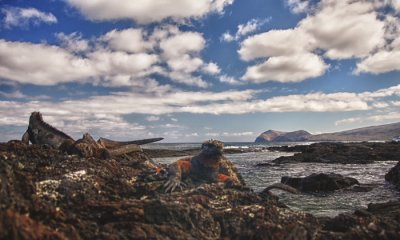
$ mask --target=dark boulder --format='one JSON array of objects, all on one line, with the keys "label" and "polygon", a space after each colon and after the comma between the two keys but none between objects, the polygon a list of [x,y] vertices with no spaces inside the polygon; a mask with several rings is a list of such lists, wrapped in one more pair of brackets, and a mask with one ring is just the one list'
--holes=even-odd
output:
[{"label": "dark boulder", "polygon": [[351,186],[359,183],[355,178],[345,177],[339,174],[331,173],[326,174],[324,173],[315,174],[315,173],[303,178],[290,177],[286,176],[281,178],[281,183],[283,183],[293,187],[300,191],[307,192],[326,192],[338,190],[347,188]]},{"label": "dark boulder", "polygon": [[398,162],[393,168],[389,170],[389,171],[385,176],[385,180],[395,185],[397,189],[399,189],[400,191],[400,162]]}]

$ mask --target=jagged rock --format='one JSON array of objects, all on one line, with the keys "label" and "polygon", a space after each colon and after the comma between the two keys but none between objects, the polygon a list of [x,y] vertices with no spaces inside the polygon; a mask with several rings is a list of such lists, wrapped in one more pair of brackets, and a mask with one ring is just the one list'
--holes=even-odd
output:
[{"label": "jagged rock", "polygon": [[322,192],[333,191],[346,188],[360,183],[354,178],[348,177],[344,177],[339,174],[329,173],[327,174],[323,173],[315,174],[315,173],[303,178],[290,177],[286,176],[281,178],[281,182],[297,189],[304,192]]},{"label": "jagged rock", "polygon": [[[44,145],[27,145],[14,142],[0,145],[0,239],[331,239],[338,235],[348,239],[354,236],[364,238],[370,236],[385,239],[397,239],[400,235],[398,218],[383,213],[386,208],[376,215],[373,210],[364,216],[348,214],[355,219],[352,224],[339,228],[332,225],[339,223],[339,219],[328,218],[323,221],[307,213],[291,210],[279,202],[277,197],[268,192],[257,193],[245,188],[229,188],[221,184],[190,185],[181,192],[166,194],[159,189],[167,179],[161,174],[154,174],[154,167],[149,158],[142,152],[133,153],[128,156],[103,160],[92,157],[88,158],[65,154],[58,150]],[[360,229],[366,229],[363,233]]]},{"label": "jagged rock", "polygon": [[400,191],[400,162],[398,162],[393,168],[389,170],[389,171],[385,176],[385,180],[395,185],[397,189],[399,189]]}]

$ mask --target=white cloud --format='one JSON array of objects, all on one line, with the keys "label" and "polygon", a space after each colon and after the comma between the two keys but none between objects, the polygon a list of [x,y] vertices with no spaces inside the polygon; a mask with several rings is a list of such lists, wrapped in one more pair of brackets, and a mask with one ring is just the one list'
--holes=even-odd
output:
[{"label": "white cloud", "polygon": [[[271,97],[266,99],[257,99],[259,91],[253,90],[217,92],[205,92],[191,91],[183,92],[176,89],[157,93],[151,92],[120,92],[105,96],[93,96],[87,99],[67,100],[56,102],[47,100],[22,102],[18,101],[0,101],[0,112],[7,112],[9,116],[14,116],[12,122],[5,118],[0,118],[0,126],[11,125],[21,126],[25,121],[26,125],[31,111],[42,111],[45,119],[69,133],[95,132],[101,132],[102,136],[106,134],[123,138],[130,136],[147,136],[145,126],[127,121],[126,116],[130,114],[144,114],[156,117],[163,114],[182,113],[207,114],[239,114],[264,112],[341,112],[375,110],[397,112],[395,105],[400,96],[400,85],[392,87],[371,92],[353,93],[344,92],[332,93],[313,93]],[[175,124],[171,124],[163,126],[168,128],[183,127]],[[397,115],[388,113],[386,119],[395,119]],[[370,118],[379,121],[378,117]]]},{"label": "white cloud", "polygon": [[397,50],[387,51],[386,50],[380,51],[374,54],[367,57],[357,64],[357,68],[355,72],[356,74],[363,73],[372,73],[376,74],[388,72],[398,70],[400,70],[400,49]]},{"label": "white cloud", "polygon": [[[364,58],[369,56],[385,45],[386,28],[384,19],[380,18],[378,11],[373,1],[331,0],[321,0],[311,12],[292,29],[274,30],[252,36],[243,41],[238,52],[241,58],[246,61],[262,58],[269,58],[262,64],[248,67],[247,71],[243,78],[254,81],[261,82],[267,81],[296,82],[319,76],[325,73],[327,66],[320,55],[326,58],[335,59]],[[310,6],[304,1],[288,1],[289,6],[296,11],[302,11]],[[314,63],[318,66],[314,70],[308,67],[303,67],[303,62],[296,62],[290,59],[303,59],[308,64]],[[361,66],[359,72],[366,71]]]},{"label": "white cloud", "polygon": [[219,74],[220,70],[217,64],[212,62],[204,63],[200,55],[205,46],[206,42],[201,33],[193,32],[181,32],[178,28],[168,25],[149,32],[142,29],[129,28],[122,30],[113,30],[99,37],[88,40],[83,38],[81,34],[75,32],[70,34],[60,33],[56,34],[61,46],[23,42],[12,42],[0,39],[0,77],[23,84],[48,85],[55,85],[70,82],[89,82],[93,84],[108,86],[144,86],[143,82],[148,82],[151,75],[156,73],[169,78],[175,82],[205,88],[211,85],[202,79],[201,72],[213,75]]},{"label": "white cloud", "polygon": [[244,83],[244,82],[241,81],[234,78],[230,76],[225,75],[221,75],[219,78],[219,81],[223,83],[226,83],[232,85],[240,85]]},{"label": "white cloud", "polygon": [[290,9],[293,13],[300,13],[307,12],[309,9],[310,5],[308,0],[286,0],[287,3]]},{"label": "white cloud", "polygon": [[34,8],[28,8],[10,7],[6,7],[1,10],[4,16],[3,22],[6,28],[17,27],[26,27],[30,25],[30,24],[35,25],[40,25],[41,23],[52,24],[57,23],[57,19],[52,13],[48,13],[42,12]]},{"label": "white cloud", "polygon": [[307,53],[290,56],[284,56],[272,57],[263,63],[253,66],[249,67],[243,77],[244,80],[247,80],[260,83],[261,82],[273,81],[277,81],[285,83],[290,82],[298,82],[302,81],[306,79],[317,77],[323,75],[328,67],[324,62],[318,55]]},{"label": "white cloud", "polygon": [[211,75],[215,75],[220,73],[220,71],[221,71],[219,67],[216,63],[210,62],[210,63],[203,65],[202,71]]},{"label": "white cloud", "polygon": [[238,52],[241,58],[246,61],[253,60],[258,58],[262,58],[274,56],[289,56],[310,51],[313,49],[313,42],[309,35],[299,29],[288,29],[284,30],[272,30],[265,33],[255,35],[248,38],[242,42],[240,50]]},{"label": "white cloud", "polygon": [[323,0],[319,6],[319,11],[315,14],[304,19],[299,23],[298,27],[312,36],[315,40],[315,47],[326,50],[325,56],[332,59],[346,59],[354,57],[361,57],[366,56],[373,51],[384,44],[384,22],[378,19],[378,14],[373,7],[373,3],[366,1],[358,1],[344,0],[345,1]]},{"label": "white cloud", "polygon": [[223,33],[223,34],[220,39],[222,40],[220,41],[231,42],[235,40],[235,36],[232,35],[228,32],[227,32]]},{"label": "white cloud", "polygon": [[224,132],[221,134],[220,135],[224,136],[233,137],[237,137],[252,136],[254,135],[254,132]]},{"label": "white cloud", "polygon": [[59,47],[46,45],[47,44],[35,44],[19,42],[10,42],[0,39],[0,77],[16,81],[24,84],[51,85],[73,81],[80,81],[94,76],[96,71],[88,59],[78,57]]},{"label": "white cloud", "polygon": [[136,0],[121,0],[117,3],[106,0],[89,0],[85,1],[77,0],[67,0],[68,3],[78,9],[88,18],[92,20],[97,20],[104,21],[122,19],[131,19],[140,23],[145,24],[153,22],[160,22],[166,19],[171,19],[178,21],[201,18],[212,12],[222,13],[224,8],[228,5],[232,4],[234,0],[198,0],[194,1],[190,0],[165,0],[161,1],[157,0],[148,0],[144,1]]},{"label": "white cloud", "polygon": [[379,114],[373,115],[365,117],[358,117],[343,119],[335,122],[335,125],[339,126],[340,125],[359,123],[370,122],[376,122],[395,121],[400,121],[400,112],[387,112],[389,113]]},{"label": "white cloud", "polygon": [[130,53],[134,53],[145,52],[148,50],[153,48],[153,43],[145,40],[143,30],[141,29],[128,28],[123,30],[113,30],[105,34],[102,38],[103,41],[107,42],[109,47],[113,50],[118,51],[124,51]]},{"label": "white cloud", "polygon": [[271,20],[271,18],[260,20],[262,19],[252,19],[247,22],[247,23],[238,25],[235,35],[231,35],[229,31],[224,33],[223,34],[220,38],[221,41],[230,42],[236,40],[236,41],[245,36],[256,31],[260,28],[265,24]]},{"label": "white cloud", "polygon": [[201,33],[193,32],[188,32],[174,31],[174,32],[160,41],[161,56],[167,64],[170,70],[163,74],[167,76],[173,81],[203,88],[211,86],[199,76],[192,75],[192,73],[202,70],[211,70],[215,71],[217,70],[213,64],[206,64],[203,61],[199,56],[200,52],[204,49],[206,42]]},{"label": "white cloud", "polygon": [[11,92],[5,92],[0,90],[0,96],[5,98],[20,99],[25,98],[28,96],[24,94],[20,91],[19,90]]},{"label": "white cloud", "polygon": [[236,35],[239,36],[244,36],[255,31],[262,25],[266,22],[257,19],[253,19],[249,21],[245,24],[242,24],[238,25],[238,29]]},{"label": "white cloud", "polygon": [[82,39],[82,35],[76,32],[67,35],[63,33],[58,33],[55,35],[60,42],[61,42],[61,46],[67,50],[74,53],[79,53],[88,51],[90,48],[89,41],[84,39]]}]

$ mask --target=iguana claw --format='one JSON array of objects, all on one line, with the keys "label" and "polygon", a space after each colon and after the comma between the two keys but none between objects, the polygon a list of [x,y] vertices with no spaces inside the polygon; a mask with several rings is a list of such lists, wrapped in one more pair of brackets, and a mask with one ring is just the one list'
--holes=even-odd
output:
[{"label": "iguana claw", "polygon": [[173,179],[169,179],[163,186],[165,189],[165,193],[172,192],[176,191],[174,190],[178,188],[181,192],[185,186],[186,188],[186,184],[180,180],[175,178],[171,178]]}]

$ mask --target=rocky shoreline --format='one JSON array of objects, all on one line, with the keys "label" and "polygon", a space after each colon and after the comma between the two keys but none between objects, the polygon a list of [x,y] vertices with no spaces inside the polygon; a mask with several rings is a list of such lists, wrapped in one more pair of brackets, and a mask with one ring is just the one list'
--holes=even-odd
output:
[{"label": "rocky shoreline", "polygon": [[356,142],[352,143],[330,142],[322,142],[320,143],[316,143],[309,145],[286,146],[278,147],[270,147],[267,149],[271,151],[294,152],[296,153],[292,156],[285,156],[275,159],[273,162],[277,164],[285,163],[308,162],[330,163],[353,164],[366,164],[378,161],[400,161],[400,143],[394,142]]},{"label": "rocky shoreline", "polygon": [[204,184],[189,187],[180,192],[164,193],[161,187],[165,181],[163,174],[154,175],[153,162],[146,152],[136,152],[121,157],[103,160],[93,157],[86,158],[75,155],[68,155],[45,145],[27,145],[16,142],[0,144],[0,239],[339,239],[395,239],[400,237],[400,202],[393,202],[382,204],[370,204],[367,209],[358,210],[354,213],[342,214],[333,218],[326,217],[318,218],[310,214],[289,209],[275,196],[267,191],[257,193],[246,187],[234,186],[230,187],[219,184]]}]

